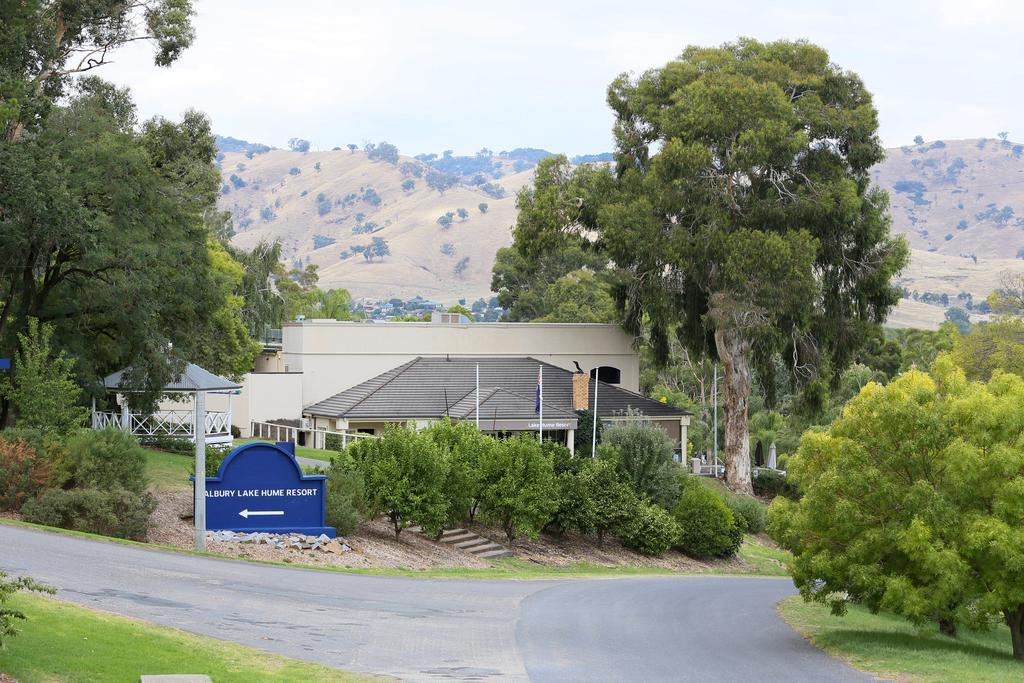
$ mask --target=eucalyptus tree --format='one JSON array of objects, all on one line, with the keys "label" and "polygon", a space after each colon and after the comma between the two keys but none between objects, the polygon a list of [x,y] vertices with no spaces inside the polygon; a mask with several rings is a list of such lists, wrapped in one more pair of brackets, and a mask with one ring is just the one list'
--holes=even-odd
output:
[{"label": "eucalyptus tree", "polygon": [[0,123],[5,141],[12,142],[20,138],[24,131],[40,125],[52,105],[63,95],[71,79],[79,74],[92,71],[109,63],[118,49],[129,43],[147,41],[154,45],[154,63],[158,66],[167,66],[173,63],[194,40],[194,30],[191,24],[192,8],[190,0],[138,0],[131,2],[116,0],[25,0],[0,4]]},{"label": "eucalyptus tree", "polygon": [[906,242],[890,236],[886,192],[871,185],[869,169],[885,155],[877,135],[877,112],[860,77],[831,63],[825,50],[803,41],[766,43],[743,39],[717,48],[688,47],[678,59],[635,78],[623,73],[609,86],[608,101],[615,114],[615,168],[571,167],[563,156],[542,161],[514,232],[516,247],[528,257],[562,245],[567,234],[603,253],[614,269],[613,288],[626,330],[649,343],[659,359],[666,360],[673,335],[694,353],[720,359],[724,367],[726,475],[730,488],[751,493],[747,404],[757,377],[774,386],[775,358],[782,357],[795,387],[820,386],[823,377],[835,377],[898,301],[900,292],[889,282],[908,260]]}]

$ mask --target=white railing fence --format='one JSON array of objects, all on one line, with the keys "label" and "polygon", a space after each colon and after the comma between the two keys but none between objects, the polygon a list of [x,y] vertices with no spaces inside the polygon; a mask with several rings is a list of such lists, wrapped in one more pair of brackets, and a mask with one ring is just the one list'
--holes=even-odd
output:
[{"label": "white railing fence", "polygon": [[306,447],[323,450],[327,450],[328,442],[328,436],[333,436],[337,444],[331,443],[332,446],[338,445],[342,450],[357,440],[378,438],[377,435],[306,428],[259,421],[252,421],[250,435],[254,438],[276,441],[288,441],[298,443],[300,434],[304,435],[303,443]]},{"label": "white railing fence", "polygon": [[[194,412],[189,410],[161,410],[151,414],[127,412],[97,411],[92,414],[92,429],[100,429],[111,427],[127,431],[137,436],[164,436],[188,438],[194,436]],[[230,436],[231,426],[231,412],[208,412],[205,417],[205,433],[207,437],[220,436]]]},{"label": "white railing fence", "polygon": [[[697,476],[709,476],[724,477],[725,473],[725,465],[721,463],[716,466],[713,464],[702,463],[699,458],[691,458],[690,474]],[[753,467],[751,472],[754,479],[765,473],[774,473],[786,477],[786,471],[784,470],[765,467]]]}]

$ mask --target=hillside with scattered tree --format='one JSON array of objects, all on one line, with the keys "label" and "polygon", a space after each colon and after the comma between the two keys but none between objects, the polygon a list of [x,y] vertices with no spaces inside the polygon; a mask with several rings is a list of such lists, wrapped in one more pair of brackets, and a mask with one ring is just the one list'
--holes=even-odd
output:
[{"label": "hillside with scattered tree", "polygon": [[[348,288],[356,298],[382,299],[423,295],[445,302],[490,295],[496,253],[510,243],[517,191],[532,182],[536,164],[552,153],[527,147],[497,153],[485,148],[470,156],[456,156],[451,151],[407,157],[387,142],[343,146],[329,151],[311,150],[306,140],[295,138],[287,151],[228,137],[217,137],[222,177],[220,207],[233,213],[236,245],[248,248],[265,239],[282,241],[282,257],[288,266],[318,265],[322,286]],[[886,150],[886,158],[871,169],[871,179],[889,192],[892,233],[905,235],[911,247],[911,261],[896,280],[905,295],[888,319],[889,326],[937,328],[950,308],[962,308],[974,323],[988,318],[982,303],[1005,272],[1024,272],[1024,161],[1021,145],[1005,138],[935,141]],[[393,255],[385,259],[358,258],[369,233],[387,239]],[[609,162],[609,154],[573,156],[572,164]],[[471,259],[458,274],[454,268],[465,255]]]}]

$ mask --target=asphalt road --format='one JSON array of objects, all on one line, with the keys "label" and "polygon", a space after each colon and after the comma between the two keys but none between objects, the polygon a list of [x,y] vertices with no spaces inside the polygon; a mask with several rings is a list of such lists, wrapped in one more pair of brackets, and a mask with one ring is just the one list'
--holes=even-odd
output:
[{"label": "asphalt road", "polygon": [[13,574],[27,574],[57,587],[61,599],[348,670],[385,674],[408,680],[561,681],[871,681],[811,646],[775,616],[775,602],[794,591],[789,580],[730,577],[664,577],[552,581],[461,581],[369,576],[251,564],[108,543],[0,524],[0,569]]}]

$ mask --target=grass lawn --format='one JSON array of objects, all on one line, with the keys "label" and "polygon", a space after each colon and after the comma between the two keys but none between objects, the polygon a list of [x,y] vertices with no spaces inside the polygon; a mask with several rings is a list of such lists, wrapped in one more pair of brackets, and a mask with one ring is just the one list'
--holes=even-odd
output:
[{"label": "grass lawn", "polygon": [[254,649],[85,608],[50,598],[21,594],[12,599],[11,606],[24,612],[29,619],[16,623],[20,633],[8,641],[5,649],[0,651],[0,670],[24,683],[64,681],[69,682],[136,681],[143,674],[204,673],[217,682],[282,681],[356,681],[373,679],[267,653]]},{"label": "grass lawn", "polygon": [[[296,446],[296,456],[306,458],[320,460],[329,463],[332,457],[338,454],[337,451],[316,449],[302,446]],[[249,443],[255,443],[259,442],[266,443],[274,443],[265,439],[253,438],[248,439],[234,439],[233,446],[238,446]]]},{"label": "grass lawn", "polygon": [[770,576],[788,576],[785,565],[791,556],[788,552],[777,548],[762,544],[755,536],[746,535],[738,553],[739,557],[753,566],[758,574]]},{"label": "grass lawn", "polygon": [[192,472],[194,457],[175,453],[145,449],[146,455],[146,475],[149,481],[150,488],[158,490],[192,490],[192,485],[189,479]]},{"label": "grass lawn", "polygon": [[955,639],[940,635],[935,627],[919,630],[902,618],[887,614],[872,615],[867,609],[853,606],[845,617],[833,617],[828,608],[820,605],[804,603],[799,596],[784,599],[779,606],[780,616],[799,632],[827,652],[862,670],[907,680],[943,682],[1024,680],[1024,663],[1013,659],[1010,637],[1007,627],[1001,625],[986,633],[975,633],[964,630]]}]

